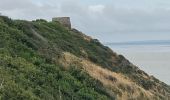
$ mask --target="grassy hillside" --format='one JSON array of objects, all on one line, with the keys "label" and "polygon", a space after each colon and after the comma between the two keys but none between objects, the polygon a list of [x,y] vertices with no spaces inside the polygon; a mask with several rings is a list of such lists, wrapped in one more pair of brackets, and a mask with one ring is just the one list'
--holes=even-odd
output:
[{"label": "grassy hillside", "polygon": [[97,39],[93,39],[74,29],[70,30],[64,27],[56,22],[48,22],[44,20],[29,21],[17,20],[13,20],[1,15],[0,20],[0,98],[3,100],[72,100],[111,100],[118,99],[122,100],[129,99],[136,99],[141,100],[145,99],[158,100],[166,100],[170,99],[170,87],[155,78],[148,75],[137,67],[132,64],[121,55],[116,54],[112,50],[107,47],[102,45]]}]

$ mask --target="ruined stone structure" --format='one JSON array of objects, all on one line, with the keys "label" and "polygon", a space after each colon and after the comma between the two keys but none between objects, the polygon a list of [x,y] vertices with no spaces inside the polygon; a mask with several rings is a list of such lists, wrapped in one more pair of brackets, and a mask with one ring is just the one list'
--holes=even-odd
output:
[{"label": "ruined stone structure", "polygon": [[56,17],[51,19],[53,20],[51,21],[56,21],[63,25],[64,26],[70,29],[71,29],[71,24],[70,17]]}]

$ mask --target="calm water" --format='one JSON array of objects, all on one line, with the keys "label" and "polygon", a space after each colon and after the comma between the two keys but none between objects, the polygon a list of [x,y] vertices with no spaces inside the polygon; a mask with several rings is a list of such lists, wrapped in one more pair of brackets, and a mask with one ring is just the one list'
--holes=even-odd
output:
[{"label": "calm water", "polygon": [[149,43],[151,44],[145,43],[126,43],[116,44],[112,43],[114,44],[106,44],[116,52],[123,55],[128,59],[134,64],[138,66],[139,66],[139,68],[143,70],[149,74],[154,76],[160,80],[170,85],[170,44],[168,43]]}]

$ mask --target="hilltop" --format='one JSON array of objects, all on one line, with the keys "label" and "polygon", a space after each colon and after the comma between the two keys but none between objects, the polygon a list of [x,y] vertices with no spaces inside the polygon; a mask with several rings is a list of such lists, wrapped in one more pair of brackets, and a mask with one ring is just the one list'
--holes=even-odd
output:
[{"label": "hilltop", "polygon": [[66,28],[63,25],[56,21],[54,22],[49,22],[45,20],[41,19],[33,21],[19,20],[14,20],[4,16],[0,16],[0,99],[5,100],[74,100],[141,100],[170,100],[170,87],[166,84],[160,81],[154,77],[149,75],[134,65],[123,56],[116,53],[109,48],[100,43],[97,39],[93,39],[89,36],[87,36],[81,32],[75,29]]}]

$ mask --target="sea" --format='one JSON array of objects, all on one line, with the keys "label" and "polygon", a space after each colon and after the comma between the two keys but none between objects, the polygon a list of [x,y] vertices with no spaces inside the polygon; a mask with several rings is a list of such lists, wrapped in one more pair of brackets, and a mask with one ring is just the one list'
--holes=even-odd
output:
[{"label": "sea", "polygon": [[152,40],[148,41],[134,41],[128,42],[110,43],[105,43],[105,45],[111,48],[111,49],[119,54],[120,54],[124,55],[127,59],[135,65],[137,65],[140,69],[144,71],[150,75],[152,75],[159,79],[161,81],[162,81],[167,84],[170,85],[170,40]]}]

